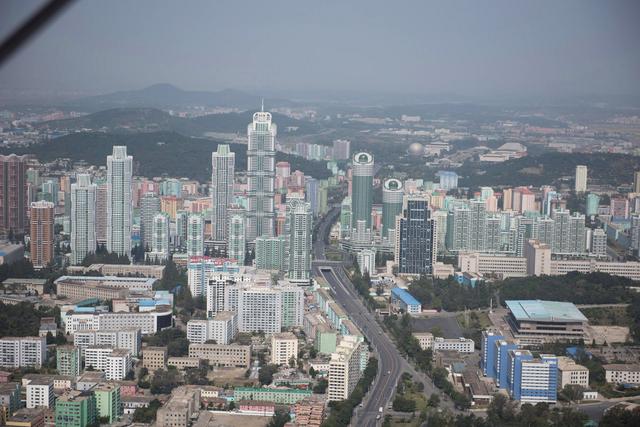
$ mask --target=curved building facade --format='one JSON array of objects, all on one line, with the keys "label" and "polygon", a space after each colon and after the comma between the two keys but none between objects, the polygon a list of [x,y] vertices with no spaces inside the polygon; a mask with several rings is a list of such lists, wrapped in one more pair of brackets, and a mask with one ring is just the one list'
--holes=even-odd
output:
[{"label": "curved building facade", "polygon": [[364,221],[367,229],[371,229],[371,216],[373,196],[373,186],[374,158],[370,153],[360,152],[353,155],[352,166],[352,228],[355,228],[358,221]]},{"label": "curved building facade", "polygon": [[403,182],[394,178],[384,180],[382,194],[383,201],[382,222],[382,237],[387,239],[389,231],[395,229],[396,216],[402,214],[403,198]]}]

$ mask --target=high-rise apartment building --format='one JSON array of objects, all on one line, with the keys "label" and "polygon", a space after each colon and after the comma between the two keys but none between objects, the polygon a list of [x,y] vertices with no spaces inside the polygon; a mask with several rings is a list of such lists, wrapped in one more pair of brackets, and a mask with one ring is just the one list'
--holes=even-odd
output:
[{"label": "high-rise apartment building", "polygon": [[348,160],[350,157],[350,141],[348,140],[339,139],[333,141],[333,160]]},{"label": "high-rise apartment building", "polygon": [[274,213],[275,139],[277,132],[277,126],[272,121],[271,113],[262,111],[254,113],[252,123],[248,125],[247,170],[248,183],[249,187],[246,232],[246,241],[252,244],[257,236],[272,236],[274,232]]},{"label": "high-rise apartment building", "polygon": [[88,254],[96,251],[96,185],[91,183],[91,176],[87,174],[78,174],[76,182],[71,185],[71,264],[76,265],[81,264],[84,259]]},{"label": "high-rise apartment building", "polygon": [[310,279],[312,238],[312,223],[313,221],[310,204],[299,199],[294,198],[287,202],[287,218],[285,227],[287,275],[290,281],[303,284],[308,284]]},{"label": "high-rise apartment building", "polygon": [[189,257],[198,256],[204,256],[204,219],[202,215],[198,214],[192,214],[188,216],[187,229],[187,254]]},{"label": "high-rise apartment building", "polygon": [[132,156],[127,155],[127,146],[114,146],[112,154],[107,157],[107,250],[121,255],[131,256],[132,207],[132,183],[133,161]]},{"label": "high-rise apartment building", "polygon": [[232,213],[229,218],[229,226],[227,252],[228,258],[235,260],[240,265],[244,265],[245,261],[246,242],[245,238],[245,217],[240,213]]},{"label": "high-rise apartment building", "polygon": [[403,199],[403,186],[402,181],[392,178],[384,181],[383,185],[382,194],[383,207],[382,214],[382,237],[392,239],[395,237],[389,235],[390,230],[395,230],[396,216],[401,215],[402,213]]},{"label": "high-rise apartment building", "polygon": [[28,201],[27,192],[26,161],[26,157],[12,154],[7,156],[0,156],[0,233],[4,236],[25,234],[29,230],[29,225],[27,213]]},{"label": "high-rise apartment building", "polygon": [[169,245],[170,221],[169,216],[165,213],[157,213],[153,218],[152,229],[151,252],[148,257],[158,261],[163,261],[169,258]]},{"label": "high-rise apartment building", "polygon": [[640,194],[640,171],[635,171],[634,174],[634,181],[633,192],[637,194]]},{"label": "high-rise apartment building", "polygon": [[107,184],[102,182],[101,184],[97,184],[96,193],[95,225],[96,237],[97,244],[106,246],[107,240],[107,201],[108,197]]},{"label": "high-rise apartment building", "polygon": [[587,166],[583,165],[577,165],[575,172],[575,186],[574,188],[576,193],[583,193],[587,191],[587,179],[588,171]]},{"label": "high-rise apartment building", "polygon": [[417,199],[409,198],[402,217],[398,217],[396,224],[396,237],[395,260],[398,266],[398,274],[432,274],[437,252],[437,238],[435,234],[436,230],[427,199]]},{"label": "high-rise apartment building", "polygon": [[373,196],[374,157],[370,154],[365,152],[359,152],[354,155],[352,163],[352,205],[351,228],[356,228],[357,221],[364,221],[365,228],[371,229],[371,219]]},{"label": "high-rise apartment building", "polygon": [[161,210],[161,202],[159,197],[153,192],[146,192],[140,200],[140,241],[143,248],[150,250],[152,246],[153,232],[153,219]]},{"label": "high-rise apartment building", "polygon": [[212,214],[211,218],[212,226],[212,240],[219,242],[226,241],[228,229],[228,209],[233,199],[234,174],[235,166],[235,153],[231,152],[229,145],[225,144],[221,144],[217,146],[217,151],[212,153],[212,185],[211,189],[212,203]]},{"label": "high-rise apartment building", "polygon": [[258,269],[273,270],[284,271],[285,267],[285,251],[286,237],[284,236],[272,237],[258,237],[255,241],[255,267]]},{"label": "high-rise apartment building", "polygon": [[364,344],[355,335],[347,335],[342,338],[334,353],[331,354],[331,358],[329,362],[328,387],[327,392],[329,401],[338,401],[348,399],[361,377],[362,373],[361,368],[361,360],[362,352],[366,351]]},{"label": "high-rise apartment building", "polygon": [[35,268],[43,268],[50,264],[54,259],[54,207],[53,203],[45,201],[40,201],[31,203],[30,214],[30,220],[31,224],[30,231],[30,243],[31,261]]}]

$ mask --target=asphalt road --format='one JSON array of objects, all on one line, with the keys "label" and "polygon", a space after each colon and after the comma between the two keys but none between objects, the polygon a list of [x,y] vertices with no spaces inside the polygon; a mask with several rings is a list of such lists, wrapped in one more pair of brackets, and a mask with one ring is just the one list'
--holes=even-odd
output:
[{"label": "asphalt road", "polygon": [[[381,406],[384,410],[390,402],[394,394],[397,381],[402,373],[407,372],[413,376],[414,381],[421,381],[424,386],[424,392],[427,396],[433,393],[441,394],[428,377],[422,373],[416,371],[400,353],[393,342],[377,322],[373,314],[366,308],[346,274],[342,262],[328,261],[324,257],[325,244],[332,224],[340,211],[335,207],[318,225],[317,238],[312,251],[314,256],[313,269],[315,275],[324,277],[333,290],[337,302],[342,306],[365,336],[375,351],[378,362],[378,373],[368,393],[363,402],[363,407],[356,409],[351,425],[358,426],[375,426],[382,423],[382,415],[380,420],[376,420]],[[446,407],[454,411],[453,404],[448,399],[441,402],[441,407]]]}]

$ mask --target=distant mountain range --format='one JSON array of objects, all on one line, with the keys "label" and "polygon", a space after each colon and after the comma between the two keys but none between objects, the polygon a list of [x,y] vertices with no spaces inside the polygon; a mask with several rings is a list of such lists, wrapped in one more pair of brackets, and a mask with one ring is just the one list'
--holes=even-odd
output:
[{"label": "distant mountain range", "polygon": [[[80,109],[84,111],[97,111],[114,108],[133,107],[144,107],[166,109],[191,106],[222,107],[235,108],[243,110],[258,109],[261,104],[261,97],[241,91],[230,89],[215,92],[203,91],[187,91],[172,85],[163,83],[150,86],[139,90],[121,91],[108,94],[92,96],[73,100],[66,102],[65,106]],[[290,100],[269,98],[266,103],[270,107],[292,106],[296,104]]]},{"label": "distant mountain range", "polygon": [[[187,136],[202,136],[207,132],[230,133],[246,133],[246,127],[252,120],[253,110],[240,113],[213,114],[194,118],[185,118],[173,116],[166,112],[155,108],[114,108],[101,111],[76,118],[43,122],[35,126],[44,129],[70,131],[79,131],[83,130],[102,131],[113,133],[158,132],[165,131],[178,133]],[[317,129],[317,125],[310,122],[297,120],[281,114],[273,113],[273,120],[284,133],[284,128],[298,128],[292,133],[304,133],[311,132]]]}]

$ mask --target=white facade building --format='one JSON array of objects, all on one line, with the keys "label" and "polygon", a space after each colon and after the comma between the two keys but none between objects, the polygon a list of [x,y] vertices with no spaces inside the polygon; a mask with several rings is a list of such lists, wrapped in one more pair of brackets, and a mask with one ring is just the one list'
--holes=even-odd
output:
[{"label": "white facade building", "polygon": [[332,352],[329,367],[327,398],[328,401],[338,401],[347,399],[356,386],[362,375],[361,366],[362,351],[366,351],[362,342],[355,336],[348,335],[342,338],[334,353]]},{"label": "white facade building", "polygon": [[237,321],[238,317],[235,312],[224,312],[219,312],[212,318],[204,320],[190,320],[187,324],[187,338],[190,343],[195,343],[202,344],[213,339],[217,344],[229,344],[234,340],[237,335],[238,329]]},{"label": "white facade building", "polygon": [[275,139],[277,132],[277,126],[272,121],[272,114],[262,111],[254,113],[252,123],[248,125],[247,170],[249,192],[248,199],[246,240],[251,243],[259,236],[274,236],[274,202],[275,180]]},{"label": "white facade building", "polygon": [[432,349],[435,351],[456,351],[462,353],[474,353],[474,341],[470,339],[463,338],[453,339],[447,339],[440,337],[435,337],[432,343]]},{"label": "white facade building", "polygon": [[71,252],[71,264],[76,265],[81,264],[87,254],[95,252],[96,248],[96,233],[95,229],[96,211],[96,185],[91,183],[91,176],[88,174],[77,174],[77,183],[71,184],[71,234],[70,238]]},{"label": "white facade building", "polygon": [[212,239],[215,241],[227,241],[228,224],[227,211],[233,199],[234,173],[235,165],[235,153],[231,152],[228,144],[219,144],[216,152],[212,152],[212,185],[211,189],[212,203]]},{"label": "white facade building", "polygon": [[289,365],[289,362],[292,357],[297,361],[298,353],[298,339],[292,332],[287,332],[285,333],[277,333],[272,335],[271,340],[271,363],[278,365]]},{"label": "white facade building", "polygon": [[53,408],[55,399],[54,388],[53,381],[48,379],[37,380],[33,380],[26,385],[26,407],[31,409],[34,408]]},{"label": "white facade building", "polygon": [[112,155],[107,156],[107,251],[123,255],[131,256],[132,209],[132,175],[133,161],[132,156],[128,156],[126,146],[114,146]]},{"label": "white facade building", "polygon": [[0,367],[10,368],[31,367],[40,368],[46,359],[46,352],[47,350],[45,337],[5,337],[0,340]]}]

